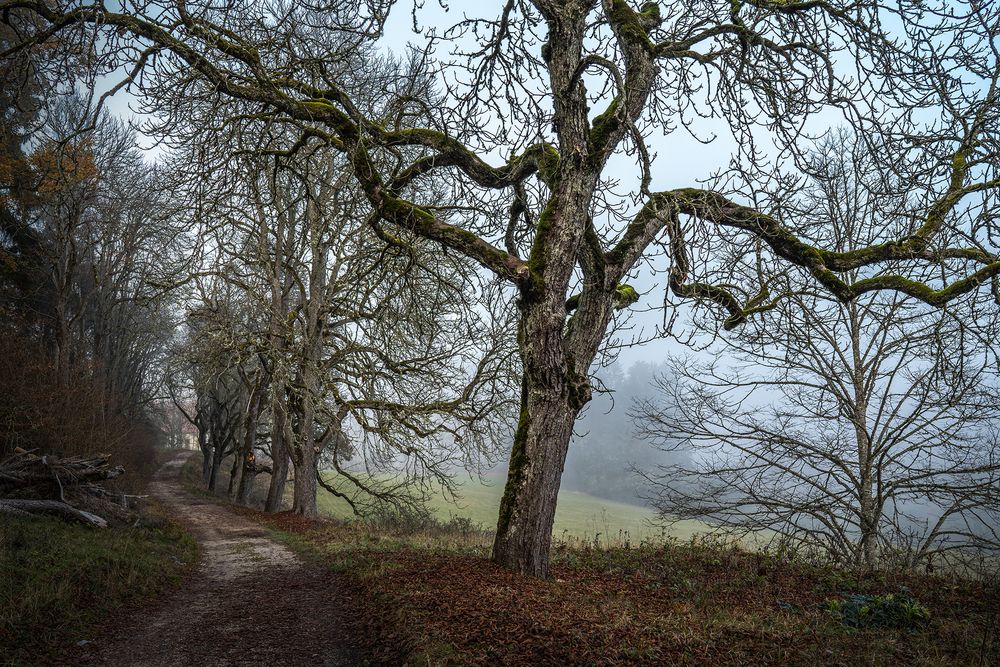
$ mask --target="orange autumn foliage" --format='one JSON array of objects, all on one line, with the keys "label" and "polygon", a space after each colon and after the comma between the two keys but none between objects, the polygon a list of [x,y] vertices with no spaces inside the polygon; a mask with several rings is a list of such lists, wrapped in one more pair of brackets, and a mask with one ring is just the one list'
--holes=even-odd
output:
[{"label": "orange autumn foliage", "polygon": [[30,155],[30,163],[38,178],[37,193],[42,194],[56,194],[70,189],[76,186],[93,183],[99,175],[91,144],[90,138],[85,138],[78,141],[62,143],[48,142]]}]

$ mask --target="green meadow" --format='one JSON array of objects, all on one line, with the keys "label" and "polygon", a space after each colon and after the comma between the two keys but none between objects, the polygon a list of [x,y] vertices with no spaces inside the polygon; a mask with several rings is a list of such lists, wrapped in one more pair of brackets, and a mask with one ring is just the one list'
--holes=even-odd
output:
[{"label": "green meadow", "polygon": [[[697,533],[706,533],[706,525],[696,521],[680,522],[664,529],[650,523],[656,518],[656,512],[649,508],[607,500],[580,492],[563,490],[559,492],[554,532],[556,538],[587,539],[618,543],[626,537],[633,542],[665,535],[685,540]],[[439,520],[446,521],[452,517],[465,517],[489,529],[495,528],[504,481],[503,476],[495,475],[480,479],[467,477],[457,480],[459,496],[454,502],[440,492],[429,498],[428,507]],[[353,515],[347,503],[320,488],[318,498],[320,513],[349,520]]]},{"label": "green meadow", "polygon": [[[633,545],[645,540],[672,538],[687,542],[694,535],[709,533],[711,529],[710,525],[697,521],[679,521],[664,527],[653,524],[658,515],[651,508],[609,500],[578,491],[560,490],[553,533],[556,539],[577,542],[598,539],[603,545],[621,545],[627,538]],[[459,497],[452,499],[440,490],[429,497],[427,506],[438,520],[446,522],[453,517],[465,517],[488,531],[495,529],[505,478],[502,473],[493,473],[481,478],[458,475],[455,480]],[[317,491],[317,506],[322,515],[345,520],[356,519],[348,503],[320,487]],[[200,465],[193,457],[185,468],[189,486],[200,485]],[[219,489],[226,489],[232,459],[226,459],[220,472]],[[259,476],[255,484],[257,495],[261,498],[266,494],[267,482],[265,476]],[[336,488],[338,484],[335,473],[323,473],[325,480]],[[289,482],[285,491],[287,507],[291,505],[292,486]]]}]

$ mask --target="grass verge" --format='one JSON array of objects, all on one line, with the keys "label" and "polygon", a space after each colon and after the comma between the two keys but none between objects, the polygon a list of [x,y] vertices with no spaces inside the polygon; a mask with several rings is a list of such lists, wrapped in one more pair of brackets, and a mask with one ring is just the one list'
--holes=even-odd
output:
[{"label": "grass verge", "polygon": [[178,583],[184,570],[197,558],[197,546],[191,538],[151,507],[140,525],[135,527],[113,527],[103,530],[47,519],[23,519],[4,517],[0,526],[0,665],[37,665],[54,660],[70,643],[88,638],[106,616],[123,605],[155,596]]}]

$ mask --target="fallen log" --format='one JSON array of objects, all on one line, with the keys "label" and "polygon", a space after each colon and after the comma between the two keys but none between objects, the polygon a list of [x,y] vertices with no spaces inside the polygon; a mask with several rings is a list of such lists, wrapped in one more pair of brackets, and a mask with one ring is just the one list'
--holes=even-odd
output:
[{"label": "fallen log", "polygon": [[41,515],[47,515],[75,521],[100,528],[107,528],[108,524],[106,520],[99,516],[73,507],[65,502],[50,500],[17,499],[0,499],[0,513],[7,513],[22,516],[37,517]]},{"label": "fallen log", "polygon": [[[55,516],[99,527],[106,527],[109,521],[129,523],[132,519],[127,507],[128,496],[105,489],[98,484],[124,474],[124,468],[110,465],[110,454],[80,455],[63,458],[56,455],[42,455],[18,448],[12,455],[0,462],[0,513]],[[121,502],[123,506],[116,505],[112,500]]]}]

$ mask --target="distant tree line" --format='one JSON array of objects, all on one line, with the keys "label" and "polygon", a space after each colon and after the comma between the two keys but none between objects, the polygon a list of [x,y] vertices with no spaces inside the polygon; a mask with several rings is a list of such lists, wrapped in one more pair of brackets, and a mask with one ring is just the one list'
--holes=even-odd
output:
[{"label": "distant tree line", "polygon": [[670,370],[665,363],[637,362],[625,369],[619,362],[596,372],[596,377],[603,389],[597,392],[577,422],[563,475],[563,487],[615,501],[636,504],[648,504],[649,488],[640,471],[648,471],[687,459],[689,454],[682,450],[663,451],[651,446],[647,440],[641,438],[631,410],[636,402],[649,400],[655,391],[654,380]]},{"label": "distant tree line", "polygon": [[[155,468],[152,446],[167,436],[167,416],[160,391],[162,364],[174,329],[170,308],[148,284],[171,270],[178,230],[168,195],[158,185],[160,170],[146,163],[131,131],[106,113],[92,115],[88,102],[68,86],[67,95],[48,97],[53,84],[33,53],[3,63],[0,133],[0,372],[0,459],[18,448],[62,455],[111,452],[132,474],[123,479],[139,481]],[[0,26],[0,43],[9,45],[13,36],[8,25]]]}]

